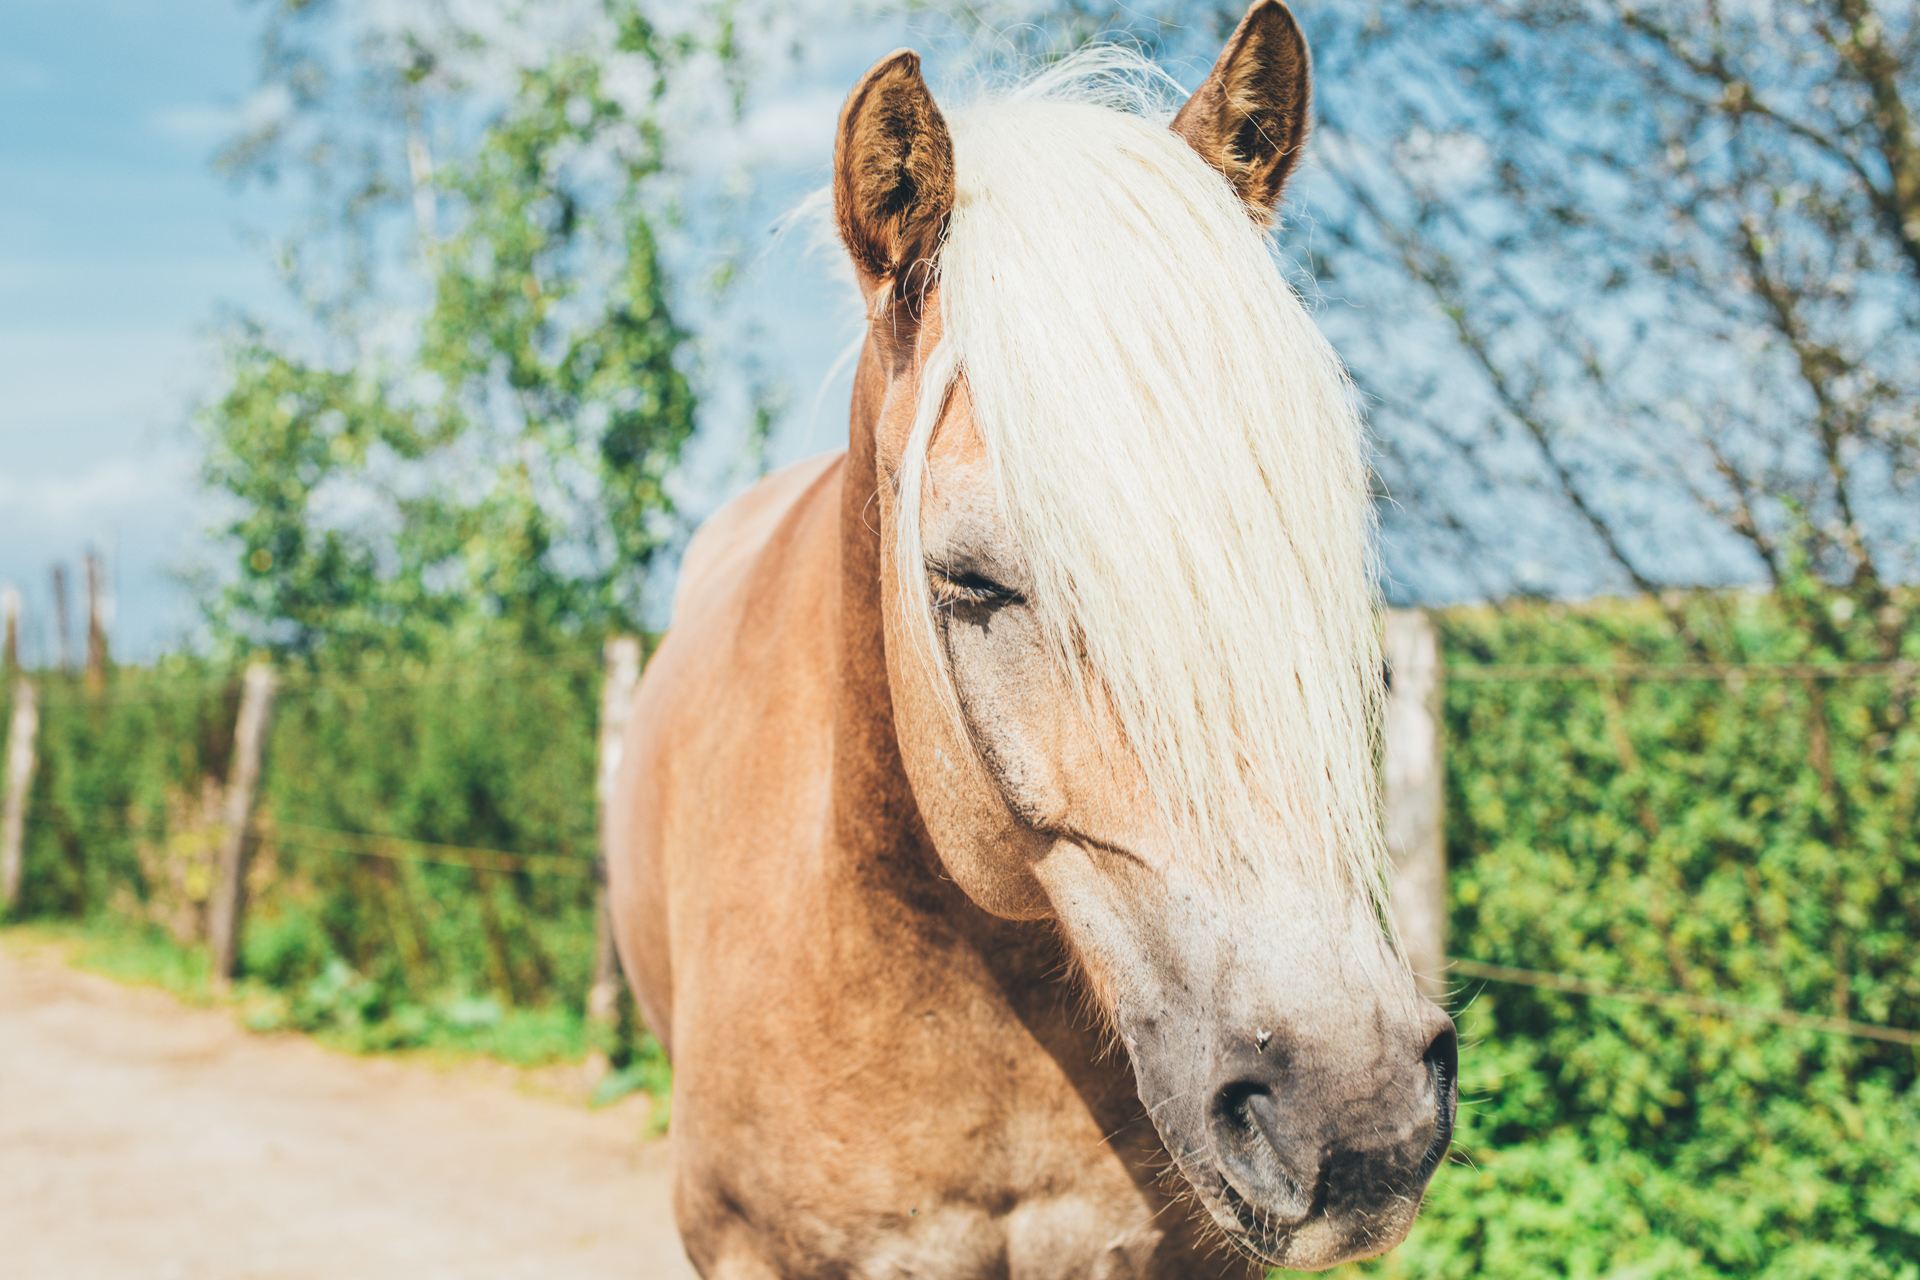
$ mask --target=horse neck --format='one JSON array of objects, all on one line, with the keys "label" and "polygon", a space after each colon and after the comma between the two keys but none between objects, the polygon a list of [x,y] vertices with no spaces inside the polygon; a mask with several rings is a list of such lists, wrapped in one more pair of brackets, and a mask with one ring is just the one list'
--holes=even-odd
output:
[{"label": "horse neck", "polygon": [[835,718],[833,828],[842,853],[862,861],[883,859],[904,875],[930,875],[932,857],[901,760],[893,719],[886,659],[880,580],[882,561],[875,502],[882,501],[875,432],[887,382],[876,350],[870,339],[855,370],[848,455],[844,473],[840,530],[842,572],[837,700]]},{"label": "horse neck", "polygon": [[[1002,1000],[1056,1060],[1068,1066],[1077,1088],[1100,1102],[1101,1127],[1111,1134],[1132,1121],[1137,1105],[1126,1060],[1102,1053],[1104,1031],[1061,998],[1056,978],[1072,967],[1058,930],[1050,922],[1012,921],[991,916],[966,897],[944,869],[925,829],[901,759],[888,682],[881,591],[882,558],[877,503],[888,500],[877,465],[876,430],[887,381],[870,340],[856,373],[840,517],[842,580],[830,848],[826,858],[828,891],[875,926],[868,938],[921,933],[936,919],[943,945],[973,948],[994,992],[985,1001]],[[1156,1151],[1158,1141],[1149,1125],[1140,1131]],[[844,935],[821,945],[852,945]]]}]

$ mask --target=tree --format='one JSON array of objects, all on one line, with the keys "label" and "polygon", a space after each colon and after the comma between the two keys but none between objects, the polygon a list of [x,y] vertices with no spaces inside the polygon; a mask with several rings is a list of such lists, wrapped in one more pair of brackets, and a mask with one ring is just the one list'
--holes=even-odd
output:
[{"label": "tree", "polygon": [[[1651,591],[1759,578],[1807,606],[1800,615],[1807,642],[1834,656],[1894,658],[1912,618],[1895,587],[1920,569],[1915,481],[1920,357],[1920,158],[1904,102],[1920,89],[1912,5],[1770,3],[1730,10],[1711,3],[1522,3],[1483,7],[1422,3],[1380,11],[1330,66],[1328,171],[1345,203],[1332,234],[1335,275],[1351,260],[1395,269],[1444,320],[1474,376],[1434,401],[1389,374],[1382,349],[1357,360],[1388,406],[1400,467],[1436,452],[1473,467],[1500,445],[1524,441],[1538,481],[1598,551],[1605,584]],[[1455,416],[1466,395],[1478,401],[1479,433]]]},{"label": "tree", "polygon": [[[1730,8],[1708,0],[1377,0],[1364,8],[1300,6],[1316,55],[1317,138],[1285,237],[1319,291],[1322,315],[1374,403],[1393,593],[1411,599],[1765,583],[1805,601],[1803,635],[1821,653],[1887,658],[1897,655],[1913,614],[1898,586],[1920,574],[1920,507],[1914,490],[1920,438],[1920,147],[1910,107],[1920,89],[1920,25],[1910,1],[1776,0]],[[1039,6],[1073,28],[1120,30],[1166,55],[1205,56],[1241,16],[1237,0],[1199,8]]]},{"label": "tree", "polygon": [[[269,24],[267,81],[282,109],[227,153],[234,173],[261,181],[297,173],[318,214],[280,255],[311,325],[300,342],[250,321],[230,335],[227,390],[204,414],[208,483],[239,500],[228,528],[242,567],[214,607],[216,623],[237,642],[302,656],[430,647],[440,638],[484,632],[531,644],[637,622],[646,569],[673,529],[665,480],[694,424],[687,331],[675,322],[654,228],[664,156],[654,111],[668,75],[704,48],[692,34],[663,35],[627,0],[577,6],[558,36],[523,17],[491,30],[460,26],[429,5],[387,27],[326,5],[286,4]],[[327,54],[351,46],[358,77],[344,80]],[[411,236],[400,236],[396,214],[411,211]]]}]

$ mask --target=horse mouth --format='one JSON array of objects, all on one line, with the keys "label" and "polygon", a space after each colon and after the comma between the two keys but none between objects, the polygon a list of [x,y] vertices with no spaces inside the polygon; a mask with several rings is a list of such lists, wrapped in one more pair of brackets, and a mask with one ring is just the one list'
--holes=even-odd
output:
[{"label": "horse mouth", "polygon": [[1324,1187],[1308,1217],[1292,1222],[1278,1220],[1249,1202],[1229,1184],[1222,1183],[1214,1197],[1208,1197],[1213,1215],[1228,1242],[1237,1250],[1260,1264],[1305,1271],[1317,1270],[1382,1254],[1401,1242],[1411,1225],[1422,1197],[1412,1194],[1387,1211],[1354,1221],[1340,1221],[1324,1212]]},{"label": "horse mouth", "polygon": [[1270,1266],[1285,1265],[1296,1233],[1314,1219],[1310,1216],[1301,1222],[1281,1223],[1251,1204],[1228,1182],[1222,1182],[1217,1195],[1219,1207],[1213,1215],[1224,1229],[1228,1241],[1241,1251],[1257,1261]]},{"label": "horse mouth", "polygon": [[1313,1186],[1287,1178],[1281,1199],[1293,1202],[1285,1212],[1265,1207],[1235,1184],[1231,1170],[1216,1165],[1200,1197],[1229,1243],[1261,1264],[1311,1271],[1384,1253],[1399,1243],[1411,1228],[1429,1182],[1450,1147],[1455,1123],[1456,1087],[1451,1068],[1434,1063],[1429,1076],[1436,1096],[1433,1132],[1414,1164],[1401,1163],[1414,1153],[1403,1151],[1383,1168],[1378,1153],[1343,1152],[1323,1157]]}]

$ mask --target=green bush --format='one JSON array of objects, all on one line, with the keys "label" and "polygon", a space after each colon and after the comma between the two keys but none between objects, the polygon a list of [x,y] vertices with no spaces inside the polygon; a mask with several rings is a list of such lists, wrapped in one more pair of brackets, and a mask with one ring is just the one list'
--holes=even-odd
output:
[{"label": "green bush", "polygon": [[91,692],[81,680],[50,673],[38,674],[40,731],[24,850],[22,888],[14,916],[82,916],[110,905],[136,913],[152,908],[164,912],[169,899],[208,892],[211,852],[193,840],[191,828],[204,832],[219,810],[216,784],[209,815],[205,780],[224,777],[237,705],[237,685],[198,660],[174,656],[152,669],[125,668],[113,672],[105,690]]},{"label": "green bush", "polygon": [[[600,671],[597,653],[493,666],[451,664],[372,671],[289,686],[279,699],[262,801],[261,891],[248,928],[269,940],[257,957],[278,983],[311,982],[331,958],[416,1002],[447,991],[487,990],[506,1005],[579,1004],[590,981],[593,940],[594,777]],[[461,850],[494,850],[533,856],[512,872],[456,864],[477,860]],[[354,833],[403,837],[408,845],[374,846],[396,857],[368,857]]]},{"label": "green bush", "polygon": [[[367,1029],[348,1038],[410,1042],[419,1037],[393,1018],[479,993],[506,1008],[579,1010],[589,982],[593,947],[594,776],[600,675],[599,652],[585,648],[557,656],[451,652],[439,663],[286,674],[279,691],[255,819],[257,831],[242,952],[243,977],[289,995],[288,1025]],[[238,680],[195,661],[173,658],[152,669],[121,668],[102,691],[43,673],[41,729],[19,917],[81,918],[108,915],[161,928],[185,945],[202,941],[223,826],[221,783],[228,771]]]},{"label": "green bush", "polygon": [[[1456,669],[1446,695],[1452,955],[1621,985],[1920,1028],[1920,866],[1916,798],[1920,735],[1906,716],[1912,692],[1884,679],[1811,681],[1731,678],[1685,682],[1471,681]],[[1920,1277],[1920,1054],[1910,1047],[1507,985],[1463,982],[1461,1160],[1443,1170],[1408,1244],[1365,1269],[1394,1277]],[[1450,664],[1673,662],[1694,658],[1653,603],[1452,611],[1441,623]],[[1737,595],[1694,600],[1689,624],[1718,651],[1756,663],[1807,659],[1770,597]]]}]

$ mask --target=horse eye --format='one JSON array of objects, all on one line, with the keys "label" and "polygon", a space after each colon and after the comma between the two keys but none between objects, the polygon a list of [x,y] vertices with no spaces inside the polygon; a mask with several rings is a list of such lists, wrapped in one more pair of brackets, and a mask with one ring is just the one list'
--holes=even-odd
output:
[{"label": "horse eye", "polygon": [[1017,591],[976,572],[955,570],[930,563],[928,567],[936,604],[946,606],[965,604],[997,606],[1021,602],[1023,598]]}]

